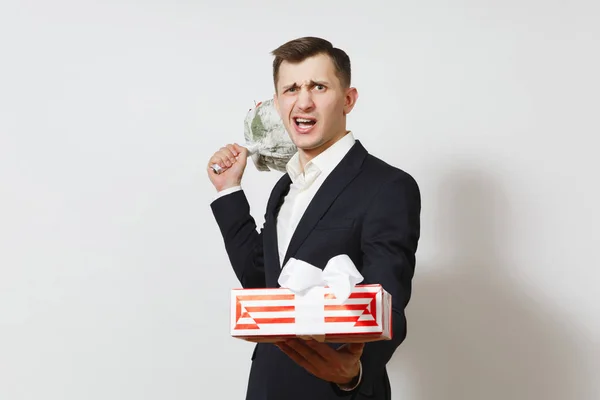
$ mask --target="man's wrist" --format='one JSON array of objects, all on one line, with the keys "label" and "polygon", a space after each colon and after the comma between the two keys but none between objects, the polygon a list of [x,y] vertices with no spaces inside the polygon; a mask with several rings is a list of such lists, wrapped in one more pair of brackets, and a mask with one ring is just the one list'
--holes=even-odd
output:
[{"label": "man's wrist", "polygon": [[219,192],[225,191],[234,188],[239,187],[241,186],[241,182],[233,182],[235,183],[230,183],[226,184],[221,187],[216,187],[215,185],[215,189]]},{"label": "man's wrist", "polygon": [[242,189],[240,185],[237,186],[230,186],[224,189],[220,190],[219,189],[217,193],[214,197],[213,195],[213,201],[217,200],[219,198]]},{"label": "man's wrist", "polygon": [[362,379],[362,364],[359,359],[358,363],[359,365],[359,371],[357,375],[349,382],[346,384],[337,384],[337,385],[341,390],[346,391],[351,391],[357,388],[360,383]]}]

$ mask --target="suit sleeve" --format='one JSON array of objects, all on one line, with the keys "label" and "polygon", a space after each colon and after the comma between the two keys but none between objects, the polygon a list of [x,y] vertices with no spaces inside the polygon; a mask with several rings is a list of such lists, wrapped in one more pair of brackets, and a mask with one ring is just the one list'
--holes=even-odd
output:
[{"label": "suit sleeve", "polygon": [[234,271],[243,288],[262,288],[266,287],[265,278],[263,248],[263,228],[258,233],[256,224],[250,213],[250,207],[244,192],[239,190],[219,198],[211,203],[211,208],[222,235],[228,256]]},{"label": "suit sleeve", "polygon": [[[363,256],[363,269],[364,283],[379,283],[392,295],[392,324],[393,336],[392,340],[366,343],[361,359],[363,370],[362,381],[354,391],[369,393],[370,389],[383,374],[383,370],[397,348],[405,339],[407,332],[405,309],[410,299],[412,282],[415,267],[417,246],[420,234],[420,223],[421,201],[420,192],[416,182],[409,174],[403,174],[381,187],[367,211],[363,224],[361,240],[361,248]],[[335,391],[341,396],[347,396],[349,392]]]}]

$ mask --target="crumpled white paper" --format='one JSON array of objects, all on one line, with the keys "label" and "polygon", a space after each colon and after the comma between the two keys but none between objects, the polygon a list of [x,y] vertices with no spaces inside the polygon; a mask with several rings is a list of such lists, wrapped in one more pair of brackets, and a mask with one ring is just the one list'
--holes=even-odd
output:
[{"label": "crumpled white paper", "polygon": [[244,134],[246,145],[256,168],[260,171],[276,170],[282,172],[286,172],[286,165],[293,155],[297,152],[297,148],[290,138],[280,117],[275,107],[273,98],[259,103],[247,113],[244,123]]},{"label": "crumpled white paper", "polygon": [[295,319],[296,335],[302,337],[306,336],[316,338],[320,336],[322,338],[325,334],[325,286],[330,287],[340,305],[348,299],[354,287],[364,279],[350,258],[345,254],[341,254],[330,259],[323,270],[304,261],[291,258],[282,269],[278,282],[280,286],[289,289],[296,295],[295,311]]},{"label": "crumpled white paper", "polygon": [[[244,145],[248,150],[249,155],[258,171],[267,171],[274,170],[282,172],[286,172],[286,166],[288,162],[297,151],[297,148],[290,138],[280,117],[275,107],[273,98],[258,103],[255,107],[249,110],[244,121],[244,135],[245,143]],[[217,174],[224,171],[217,163],[211,166]]]}]

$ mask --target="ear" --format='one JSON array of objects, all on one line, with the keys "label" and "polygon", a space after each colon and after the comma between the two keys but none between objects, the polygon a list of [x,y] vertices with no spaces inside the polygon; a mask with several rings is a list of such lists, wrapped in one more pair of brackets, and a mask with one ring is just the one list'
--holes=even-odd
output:
[{"label": "ear", "polygon": [[354,107],[358,99],[358,92],[356,88],[351,87],[346,90],[344,109],[344,115],[346,115],[350,113]]}]

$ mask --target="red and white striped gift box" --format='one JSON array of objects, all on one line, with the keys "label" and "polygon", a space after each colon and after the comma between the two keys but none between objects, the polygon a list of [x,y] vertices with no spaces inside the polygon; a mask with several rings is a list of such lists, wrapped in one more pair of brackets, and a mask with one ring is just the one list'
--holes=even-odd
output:
[{"label": "red and white striped gift box", "polygon": [[315,324],[315,331],[310,333],[310,327],[303,326],[302,335],[297,334],[297,320],[299,303],[294,292],[286,288],[256,289],[232,289],[231,294],[231,336],[253,342],[274,342],[291,337],[313,337],[318,340],[329,342],[363,342],[392,339],[391,320],[391,295],[376,283],[368,285],[355,285],[348,299],[340,304],[328,286],[324,288],[323,301],[312,306],[323,307],[324,324]]}]

